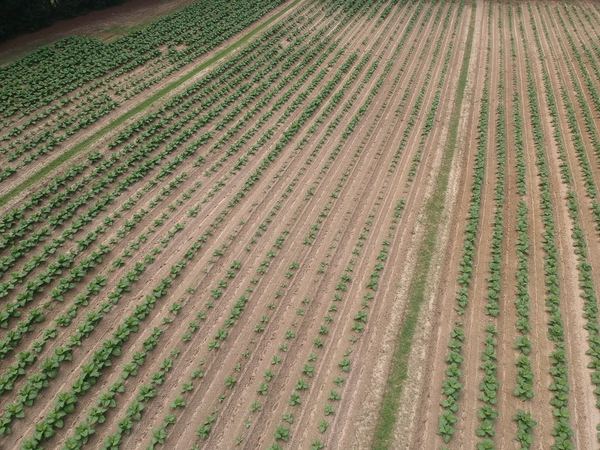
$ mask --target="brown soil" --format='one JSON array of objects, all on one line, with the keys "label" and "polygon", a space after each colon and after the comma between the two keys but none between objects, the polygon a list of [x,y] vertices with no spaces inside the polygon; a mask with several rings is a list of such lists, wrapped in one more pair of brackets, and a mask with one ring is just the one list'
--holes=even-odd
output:
[{"label": "brown soil", "polygon": [[7,41],[0,43],[0,65],[4,65],[42,46],[47,45],[56,40],[73,35],[95,37],[104,41],[109,41],[123,35],[132,29],[138,28],[194,2],[196,0],[128,0],[126,3],[97,11],[93,11],[78,17],[58,21],[48,27],[33,33],[28,33]]}]

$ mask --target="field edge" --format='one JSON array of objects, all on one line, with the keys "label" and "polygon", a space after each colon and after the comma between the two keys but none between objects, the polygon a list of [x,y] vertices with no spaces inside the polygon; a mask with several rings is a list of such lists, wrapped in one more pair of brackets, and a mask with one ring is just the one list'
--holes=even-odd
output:
[{"label": "field edge", "polygon": [[459,124],[471,55],[476,5],[473,0],[468,33],[451,117],[448,138],[441,165],[432,195],[425,204],[421,221],[426,231],[420,244],[416,265],[408,290],[408,307],[401,325],[393,354],[373,441],[371,448],[377,450],[389,448],[397,419],[397,412],[400,406],[400,400],[407,374],[414,333],[430,276],[431,262],[435,253],[438,234],[442,220],[445,216],[446,192],[450,173],[457,143]]}]

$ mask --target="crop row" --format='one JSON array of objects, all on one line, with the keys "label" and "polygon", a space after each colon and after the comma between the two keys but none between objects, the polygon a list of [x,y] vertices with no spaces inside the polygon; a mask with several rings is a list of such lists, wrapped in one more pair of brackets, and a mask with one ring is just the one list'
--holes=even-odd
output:
[{"label": "crop row", "polygon": [[[517,319],[515,323],[515,328],[521,335],[517,335],[513,347],[521,353],[514,362],[517,368],[516,383],[512,393],[523,401],[533,398],[533,375],[529,354],[531,350],[531,341],[526,337],[531,327],[529,320],[530,297],[528,292],[529,278],[528,256],[530,244],[529,239],[528,210],[526,202],[521,200],[517,206],[516,225],[517,238],[516,243],[517,264],[516,279],[516,297],[514,301]],[[513,109],[514,141],[517,157],[517,192],[522,198],[526,193],[526,185],[525,176],[526,168],[523,149],[522,118],[520,110],[520,101],[517,86],[517,78],[516,51],[513,32],[511,27],[511,47],[513,74]],[[522,448],[529,448],[532,444],[532,431],[535,424],[530,414],[519,409],[513,418],[517,423],[517,432],[516,439],[520,444]],[[508,10],[509,20],[512,24],[512,9],[509,5]]]},{"label": "crop row", "polygon": [[[499,304],[501,285],[502,248],[503,232],[503,208],[505,193],[505,178],[506,146],[505,133],[506,128],[503,103],[504,97],[504,53],[503,46],[504,42],[501,32],[499,42],[499,74],[497,89],[496,126],[496,184],[494,192],[495,209],[492,224],[491,254],[488,270],[490,274],[486,279],[487,283],[486,304],[485,309],[486,313],[494,318],[500,314]],[[481,392],[479,399],[484,403],[483,407],[478,408],[479,425],[475,431],[478,436],[482,438],[477,445],[477,449],[494,449],[493,439],[495,435],[494,426],[494,419],[498,417],[498,412],[494,407],[497,403],[497,393],[499,386],[497,379],[497,369],[495,349],[497,342],[494,336],[498,332],[493,323],[488,323],[485,327],[486,336],[483,342],[482,361],[480,367],[485,373],[479,387]],[[492,4],[490,2],[488,26],[491,27]],[[499,28],[502,29],[502,22],[499,20]]]},{"label": "crop row", "polygon": [[[531,341],[526,337],[530,329],[529,317],[530,299],[528,290],[529,282],[529,273],[528,260],[530,244],[529,240],[528,209],[525,201],[521,200],[517,205],[516,224],[517,239],[515,244],[517,257],[515,305],[516,317],[515,328],[520,334],[515,337],[514,348],[521,352],[515,361],[517,370],[513,395],[519,397],[523,402],[534,397],[533,384],[534,375],[531,369],[531,361],[529,357],[531,349]],[[517,80],[516,49],[513,31],[511,26],[510,33],[513,76],[512,82],[513,88],[513,95],[512,99],[513,109],[514,142],[516,153],[516,174],[517,192],[522,198],[526,193],[526,166],[523,149],[522,118],[520,110],[520,103]],[[519,409],[513,417],[517,424],[517,433],[515,437],[523,449],[530,448],[533,443],[533,428],[537,423],[532,419],[531,414]],[[513,23],[512,9],[509,5],[508,10],[509,23]]]},{"label": "crop row", "polygon": [[[552,366],[549,371],[553,381],[548,388],[555,393],[550,402],[553,407],[554,425],[552,432],[554,439],[553,449],[569,449],[574,448],[571,442],[573,432],[569,423],[568,399],[567,394],[568,390],[567,363],[564,339],[564,332],[560,309],[560,294],[558,278],[558,263],[551,193],[547,162],[543,140],[543,134],[536,89],[529,58],[526,38],[522,18],[522,9],[519,5],[517,10],[523,47],[525,54],[528,101],[536,155],[536,165],[538,169],[540,196],[540,207],[543,226],[544,273],[546,288],[546,308],[550,315],[548,322],[548,338],[555,343],[555,349],[550,356]],[[543,65],[543,77],[547,103],[553,116],[556,116],[556,106],[552,92],[548,74]],[[564,169],[564,163],[562,169],[563,178],[569,175]],[[555,127],[555,137],[561,132]],[[538,58],[544,57],[539,53],[538,46]],[[535,22],[531,26],[535,31]]]},{"label": "crop row", "polygon": [[[596,323],[598,306],[591,266],[587,260],[585,235],[579,222],[579,208],[576,195],[569,185],[566,202],[566,207],[572,220],[571,237],[573,241],[573,250],[578,262],[577,267],[581,289],[580,296],[584,299],[583,310],[583,317],[587,320],[584,327],[588,332],[588,342],[589,348],[586,353],[592,356],[592,360],[587,366],[592,369],[596,369],[591,373],[591,381],[595,386],[600,386],[599,367],[597,356],[600,350],[598,333],[600,329]],[[584,152],[580,145],[581,139],[572,107],[566,95],[565,102],[571,135],[577,154]],[[577,157],[580,164],[584,170],[586,160],[584,154]],[[600,407],[599,389],[595,389],[597,400],[597,406]],[[595,187],[592,196],[587,188],[588,196],[595,198]],[[587,172],[582,170],[585,181]],[[564,89],[561,83],[561,91]]]}]

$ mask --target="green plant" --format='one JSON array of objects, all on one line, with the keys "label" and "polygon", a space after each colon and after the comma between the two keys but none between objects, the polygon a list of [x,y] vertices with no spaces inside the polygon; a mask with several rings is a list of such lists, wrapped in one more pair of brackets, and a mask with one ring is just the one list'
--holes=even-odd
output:
[{"label": "green plant", "polygon": [[177,396],[170,405],[171,409],[178,409],[182,408],[186,406],[186,402],[183,400],[182,396]]},{"label": "green plant", "polygon": [[294,406],[302,403],[300,396],[298,392],[294,391],[291,395],[288,403],[290,406]]},{"label": "green plant", "polygon": [[323,419],[320,419],[318,425],[318,429],[321,434],[325,432],[329,425],[329,423]]},{"label": "green plant", "polygon": [[286,442],[288,441],[290,430],[284,426],[282,425],[281,425],[276,426],[276,427],[274,435],[276,440],[282,440]]},{"label": "green plant", "polygon": [[250,412],[254,412],[262,410],[261,409],[261,405],[257,401],[253,401],[253,402],[250,408]]},{"label": "green plant", "polygon": [[236,382],[237,381],[235,377],[230,376],[226,378],[225,383],[225,384],[229,389],[233,389],[234,386]]}]

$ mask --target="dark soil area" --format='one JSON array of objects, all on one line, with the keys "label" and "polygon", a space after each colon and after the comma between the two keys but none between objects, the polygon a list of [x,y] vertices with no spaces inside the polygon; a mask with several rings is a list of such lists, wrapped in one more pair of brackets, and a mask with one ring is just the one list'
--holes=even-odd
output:
[{"label": "dark soil area", "polygon": [[4,65],[37,48],[62,38],[73,35],[84,36],[92,36],[107,41],[119,37],[134,28],[143,26],[185,6],[194,2],[196,0],[131,0],[126,3],[98,11],[94,11],[82,16],[58,21],[48,27],[36,32],[22,35],[16,38],[0,43],[0,65]]}]

